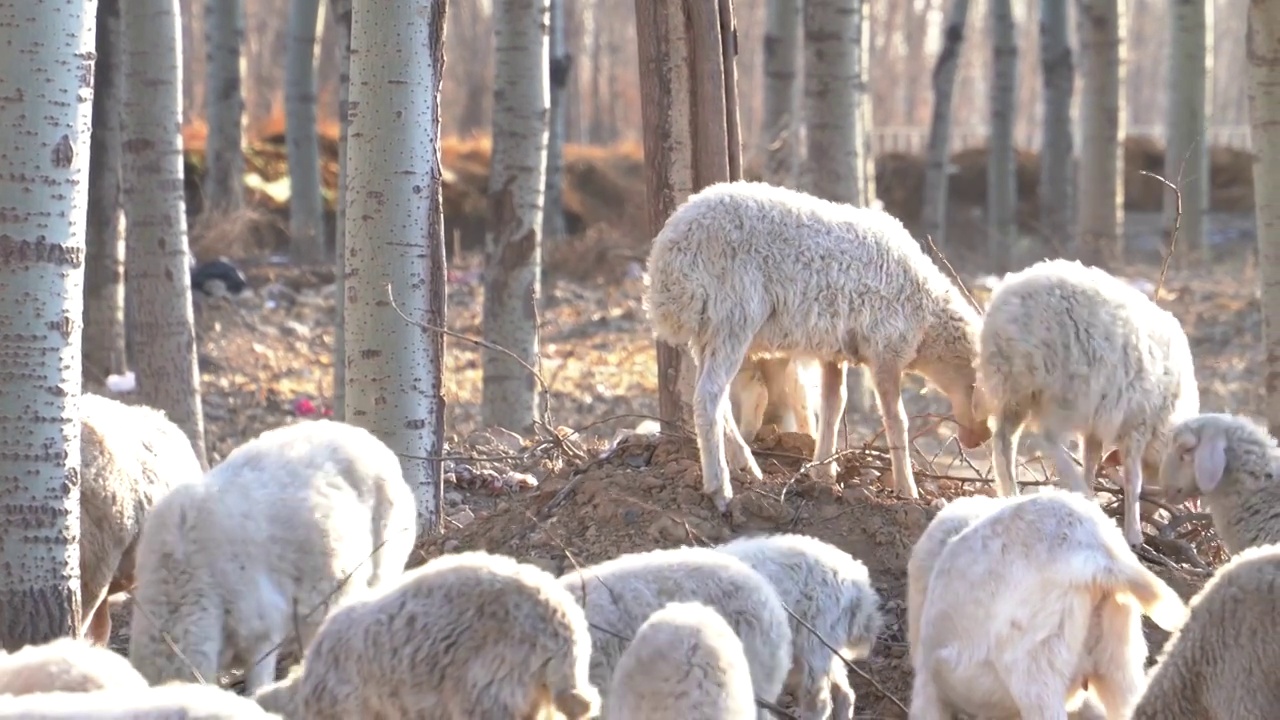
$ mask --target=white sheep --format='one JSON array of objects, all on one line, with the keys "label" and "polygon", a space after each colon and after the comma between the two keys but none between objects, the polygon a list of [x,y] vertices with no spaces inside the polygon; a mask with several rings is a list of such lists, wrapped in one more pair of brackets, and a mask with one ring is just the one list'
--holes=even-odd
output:
[{"label": "white sheep", "polygon": [[[1114,447],[1122,464],[1125,538],[1133,547],[1142,543],[1139,497],[1145,476],[1154,478],[1172,424],[1199,412],[1199,394],[1189,343],[1178,319],[1129,284],[1100,269],[1064,259],[1046,260],[1005,276],[989,298],[980,335],[975,416],[994,418],[992,451],[998,490],[1004,496],[1017,495],[1014,466],[1018,439],[1025,423],[1039,426],[1064,487],[1093,497],[1092,481],[1107,449]],[[1067,434],[1082,435],[1084,473],[1078,471],[1063,442]]]},{"label": "white sheep", "polygon": [[[777,592],[765,578],[731,555],[708,548],[682,547],[627,554],[564,574],[559,581],[581,603],[591,624],[592,652],[589,677],[597,687],[606,688],[626,647],[646,618],[670,602],[700,602],[718,611],[742,640],[750,668],[755,697],[774,702],[782,689],[790,665],[792,638],[788,616]],[[771,718],[762,710],[760,720]]]},{"label": "white sheep", "polygon": [[667,604],[646,619],[619,660],[615,670],[602,716],[608,720],[741,720],[755,717],[757,713],[749,666],[743,644],[728,623],[712,608],[697,602]]},{"label": "white sheep", "polygon": [[329,421],[308,421],[268,431],[236,448],[201,481],[176,487],[153,508],[139,542],[129,655],[131,661],[151,683],[192,679],[194,669],[205,682],[214,682],[216,672],[236,667],[246,668],[245,685],[251,693],[274,679],[279,646],[286,640],[304,648],[329,609],[348,596],[398,576],[403,570],[416,536],[416,505],[395,453],[372,434],[355,426]]},{"label": "white sheep", "polygon": [[587,679],[592,640],[584,612],[554,576],[535,566],[479,551],[440,556],[332,612],[308,648],[301,671],[259,692],[256,698],[266,707],[309,720],[360,718],[507,718],[531,720],[554,712],[570,720],[597,716],[600,694]]},{"label": "white sheep", "polygon": [[940,555],[950,540],[977,521],[1005,504],[1001,499],[979,495],[957,497],[939,511],[913,546],[907,565],[907,611],[906,630],[911,657],[915,657],[918,651],[921,615],[930,577]]},{"label": "white sheep", "polygon": [[1189,621],[1166,642],[1159,661],[1148,676],[1148,685],[1130,716],[1134,720],[1158,720],[1189,718],[1200,720],[1230,720],[1271,717],[1280,707],[1280,687],[1275,678],[1276,667],[1280,665],[1280,628],[1275,620],[1280,616],[1280,546],[1272,544],[1245,548],[1224,565],[1191,601]]},{"label": "white sheep", "polygon": [[1210,413],[1186,420],[1174,427],[1160,467],[1160,486],[1167,501],[1175,505],[1203,497],[1207,504],[1217,533],[1226,549],[1233,554],[1251,546],[1280,542],[1280,471],[1280,448],[1264,427],[1244,416]]},{"label": "white sheep", "polygon": [[[813,629],[807,628],[794,617],[791,621],[793,644],[791,669],[785,686],[798,701],[802,720],[823,720],[833,714],[839,720],[851,720],[854,716],[854,694],[848,683],[847,668],[841,658],[850,661],[868,656],[884,624],[879,595],[872,585],[866,565],[834,545],[806,535],[785,533],[740,538],[721,545],[717,549],[740,559],[769,580],[787,607]],[[839,658],[823,642],[823,638],[841,652]]]},{"label": "white sheep", "polygon": [[[781,355],[822,361],[821,400],[814,460],[834,455],[837,426],[845,410],[847,362],[867,365],[879,401],[892,462],[895,490],[900,496],[919,497],[908,456],[908,428],[901,392],[902,372],[920,373],[948,396],[960,428],[959,440],[965,447],[977,447],[990,436],[985,424],[971,418],[975,354],[981,318],[955,284],[938,269],[898,220],[883,211],[830,202],[801,192],[752,181],[713,184],[693,195],[671,215],[654,241],[648,260],[649,279],[644,301],[656,337],[670,344],[687,344],[698,369],[693,405],[705,490],[723,513],[732,497],[725,439],[734,464],[758,479],[763,475],[730,415],[729,385],[747,356]],[[818,472],[833,480],[838,468],[833,460],[818,466]]]},{"label": "white sheep", "polygon": [[81,639],[61,638],[43,644],[25,646],[13,653],[0,652],[0,696],[55,692],[87,692],[102,689],[135,689],[148,687],[146,680],[135,670],[126,658],[106,648],[93,645]]},{"label": "white sheep", "polygon": [[215,686],[191,683],[168,683],[159,686],[134,689],[115,688],[90,692],[57,692],[33,694],[15,697],[0,695],[0,720],[280,720],[280,716],[266,712],[251,700]]},{"label": "white sheep", "polygon": [[764,423],[774,423],[784,432],[797,432],[813,437],[815,420],[811,397],[820,381],[820,366],[810,359],[795,359],[784,357],[747,357],[731,383],[730,396],[732,415],[745,442],[751,443]]},{"label": "white sheep", "polygon": [[78,400],[81,423],[81,515],[80,562],[83,635],[98,645],[106,645],[110,639],[111,621],[109,595],[133,588],[136,544],[145,519],[154,504],[176,484],[199,480],[204,471],[186,434],[162,412],[147,406],[131,405],[85,392]]},{"label": "white sheep", "polygon": [[1117,717],[1141,693],[1147,648],[1140,622],[1144,613],[1166,630],[1176,629],[1186,618],[1186,608],[1175,592],[1142,564],[1127,545],[1120,530],[1094,502],[1068,490],[1050,489],[1032,495],[1006,499],[1003,506],[980,518],[945,544],[932,572],[919,623],[918,652],[913,655],[914,683],[910,713],[911,720],[951,718],[956,711],[979,717],[1060,718],[1092,693],[1111,717]]}]

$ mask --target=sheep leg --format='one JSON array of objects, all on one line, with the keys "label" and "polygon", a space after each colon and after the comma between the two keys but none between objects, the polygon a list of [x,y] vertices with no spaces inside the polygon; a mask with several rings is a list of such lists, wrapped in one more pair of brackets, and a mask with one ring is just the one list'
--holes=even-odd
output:
[{"label": "sheep leg", "polygon": [[731,411],[744,441],[750,443],[755,437],[762,425],[765,416],[768,398],[767,386],[762,382],[759,373],[743,368],[737,374],[731,384]]},{"label": "sheep leg", "polygon": [[[844,412],[847,399],[846,374],[846,364],[842,361],[823,361],[822,366],[822,394],[818,433],[813,460],[816,463],[835,454],[837,429]],[[833,460],[812,467],[811,473],[815,479],[835,480],[838,472],[838,464]]]},{"label": "sheep leg", "polygon": [[932,678],[928,672],[915,674],[908,716],[909,720],[953,720],[954,716],[947,704],[943,700]]},{"label": "sheep leg", "polygon": [[832,701],[831,717],[835,720],[854,720],[855,701],[856,696],[848,682],[848,671],[842,660],[837,657],[833,659],[831,670],[828,674],[829,690]]},{"label": "sheep leg", "polygon": [[1042,437],[1049,449],[1049,453],[1059,477],[1059,487],[1091,497],[1091,493],[1084,475],[1080,472],[1065,445],[1060,434],[1054,430],[1045,429],[1042,433]]},{"label": "sheep leg", "polygon": [[254,647],[251,657],[251,661],[257,661],[257,664],[247,669],[244,674],[244,683],[247,694],[251,695],[275,681],[278,659],[278,648],[277,643],[267,644],[263,643]]},{"label": "sheep leg", "polygon": [[91,643],[105,647],[109,645],[110,636],[112,624],[111,620],[109,598],[104,596],[94,609],[85,628],[85,636]]},{"label": "sheep leg", "polygon": [[1123,524],[1125,537],[1130,546],[1134,548],[1140,547],[1144,541],[1141,524],[1140,495],[1143,483],[1141,453],[1142,443],[1130,440],[1121,450],[1124,468],[1123,477]]},{"label": "sheep leg", "polygon": [[1102,459],[1102,440],[1088,432],[1084,437],[1083,449],[1084,479],[1081,489],[1086,498],[1094,498],[1093,484],[1097,477],[1098,469]]},{"label": "sheep leg", "polygon": [[[741,349],[736,353],[721,346],[710,346],[695,354],[699,361],[699,374],[694,393],[693,412],[703,476],[703,492],[713,499],[714,504],[721,513],[726,513],[733,493],[729,480],[729,471],[725,445],[726,433],[729,427],[725,420],[730,419],[729,389],[731,381],[745,356],[747,343],[741,343]],[[749,471],[758,479],[762,474],[748,451]],[[741,439],[734,422],[733,433],[737,439]]]},{"label": "sheep leg", "polygon": [[997,480],[996,489],[999,497],[1013,497],[1020,493],[1016,482],[1015,465],[1018,443],[1028,414],[1018,406],[1013,404],[1005,404],[996,415],[992,444],[993,463]]},{"label": "sheep leg", "polygon": [[731,467],[745,471],[757,480],[762,479],[763,474],[755,460],[750,446],[742,435],[736,423],[726,407],[725,430],[727,454],[727,461]]},{"label": "sheep leg", "polygon": [[918,498],[919,494],[914,479],[909,456],[909,439],[906,418],[906,411],[901,394],[901,370],[896,367],[878,367],[872,373],[879,402],[891,460],[896,495],[903,497]]}]

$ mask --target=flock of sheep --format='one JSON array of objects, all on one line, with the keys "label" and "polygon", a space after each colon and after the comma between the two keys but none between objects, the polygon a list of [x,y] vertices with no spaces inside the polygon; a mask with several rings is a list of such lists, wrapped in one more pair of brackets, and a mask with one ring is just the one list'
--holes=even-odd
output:
[{"label": "flock of sheep", "polygon": [[[1270,677],[1280,655],[1275,621],[1280,592],[1280,485],[1271,479],[1280,451],[1266,431],[1244,417],[1201,413],[1189,344],[1177,320],[1127,283],[1081,264],[1050,260],[1006,276],[983,312],[939,270],[894,217],[757,182],[713,185],[688,199],[653,242],[646,304],[657,336],[689,347],[698,369],[693,406],[706,495],[724,512],[732,499],[729,466],[761,475],[747,442],[768,415],[787,428],[816,433],[815,472],[834,480],[835,431],[844,409],[846,363],[866,364],[879,398],[898,494],[916,497],[900,383],[904,371],[920,373],[950,398],[962,446],[992,442],[999,497],[961,497],[940,510],[913,549],[908,566],[907,631],[914,678],[909,717],[1215,719],[1265,717],[1280,705],[1280,686]],[[78,400],[83,428],[81,571],[85,636],[0,654],[0,719],[346,718],[728,720],[771,717],[784,690],[796,700],[800,719],[855,718],[846,663],[869,655],[886,621],[865,564],[826,541],[787,533],[739,538],[715,547],[684,547],[626,554],[559,576],[506,556],[481,552],[448,553],[406,571],[417,530],[416,504],[393,451],[367,431],[337,421],[307,421],[271,430],[243,444],[206,474],[181,431],[157,411],[87,394]],[[1139,495],[1147,481],[1174,504],[1203,497],[1231,559],[1188,606],[1133,554],[1142,539]],[[1064,487],[1019,496],[1014,467],[1018,434],[1031,421],[1045,434]],[[1122,529],[1092,501],[1092,481],[1101,465],[1120,466],[1125,497]],[[107,596],[125,590],[134,598],[127,660],[104,647],[111,632]],[[1173,634],[1154,670],[1146,674],[1142,614]],[[218,676],[239,670],[250,698],[217,687]],[[1083,474],[1062,443],[1068,432],[1082,436]],[[295,648],[302,660],[276,681],[278,655]],[[802,373],[820,375],[815,418]]]}]

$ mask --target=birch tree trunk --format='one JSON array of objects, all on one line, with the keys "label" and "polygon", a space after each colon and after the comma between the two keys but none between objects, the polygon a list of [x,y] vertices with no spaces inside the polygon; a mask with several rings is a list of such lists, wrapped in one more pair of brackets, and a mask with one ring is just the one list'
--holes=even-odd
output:
[{"label": "birch tree trunk", "polygon": [[[1206,116],[1209,98],[1207,93],[1212,66],[1211,16],[1213,3],[1209,0],[1178,0],[1169,4],[1170,59],[1167,77],[1165,178],[1179,187],[1182,201],[1182,214],[1176,249],[1178,255],[1207,262],[1209,258],[1205,235],[1205,226],[1209,200],[1209,148]],[[1177,195],[1167,188],[1163,194],[1163,220],[1167,232],[1173,229],[1177,213]]]},{"label": "birch tree trunk", "polygon": [[1263,335],[1265,354],[1268,360],[1266,371],[1266,416],[1272,436],[1280,432],[1280,4],[1264,0],[1251,0],[1248,10],[1246,48],[1249,64],[1249,114],[1255,158],[1254,169],[1255,210],[1262,286]]},{"label": "birch tree trunk", "polygon": [[796,132],[799,126],[797,112],[799,107],[796,78],[800,40],[801,12],[800,0],[767,0],[767,21],[764,37],[764,87],[762,135],[765,180],[776,185],[792,185],[796,180],[799,158]]},{"label": "birch tree trunk", "polygon": [[1042,74],[1043,104],[1040,172],[1039,183],[1039,214],[1043,237],[1055,254],[1064,255],[1075,245],[1073,228],[1074,188],[1072,182],[1074,154],[1071,110],[1075,72],[1068,30],[1068,0],[1040,0],[1040,47]]},{"label": "birch tree trunk", "polygon": [[[537,306],[540,286],[542,229],[546,178],[549,102],[548,0],[497,0],[494,7],[495,49],[495,71],[491,169],[489,181],[489,230],[486,237],[485,291],[483,313],[484,338],[490,343],[505,349],[531,367],[538,367],[539,343]],[[487,426],[501,426],[516,432],[529,432],[541,415],[535,377],[518,361],[506,353],[484,349],[482,419]]]},{"label": "birch tree trunk", "polygon": [[[420,537],[441,532],[443,435],[445,402],[442,392],[443,336],[422,326],[445,328],[445,287],[439,93],[444,66],[443,42],[447,0],[415,0],[411,2],[353,4],[351,31],[346,230],[346,417],[349,422],[369,429],[400,455],[406,480],[415,491],[418,507],[417,530]],[[388,304],[388,291],[396,304]]]},{"label": "birch tree trunk", "polygon": [[124,303],[125,299],[124,273],[125,251],[120,201],[121,141],[119,119],[122,91],[121,83],[120,0],[100,0],[97,7],[96,60],[94,70],[93,127],[90,145],[88,203],[86,228],[83,365],[87,375],[99,379],[125,371],[127,358]]},{"label": "birch tree trunk", "polygon": [[566,232],[563,208],[563,175],[564,161],[563,152],[566,136],[567,87],[573,59],[566,49],[565,32],[564,0],[550,0],[550,43],[549,47],[550,115],[548,143],[543,237],[553,243],[562,239]]},{"label": "birch tree trunk", "polygon": [[876,189],[875,156],[872,146],[873,118],[873,96],[870,80],[872,33],[871,15],[872,3],[861,0],[858,8],[860,28],[855,73],[858,91],[854,130],[855,144],[859,152],[857,167],[860,204],[870,206],[877,200]]},{"label": "birch tree trunk", "polygon": [[1008,269],[1009,257],[1015,247],[1018,233],[1017,214],[1016,156],[1014,143],[1015,103],[1017,84],[1017,59],[1016,28],[1010,0],[989,0],[992,53],[989,117],[990,131],[987,160],[987,222],[988,226],[987,255],[993,271],[1001,273]]},{"label": "birch tree trunk", "polygon": [[321,196],[317,130],[316,125],[316,86],[313,71],[313,60],[316,41],[316,22],[320,0],[290,0],[285,82],[286,140],[290,180],[290,221],[289,226],[291,254],[296,261],[308,263],[321,263],[325,258],[323,203]]},{"label": "birch tree trunk", "polygon": [[352,0],[329,0],[338,44],[338,105],[337,116],[339,125],[338,156],[339,167],[335,199],[334,239],[335,243],[335,276],[339,290],[335,297],[334,384],[333,412],[336,420],[345,420],[346,374],[345,331],[345,294],[344,287],[346,271],[346,235],[345,224],[347,197],[347,151],[349,128],[348,116],[351,60],[351,32]]},{"label": "birch tree trunk", "polygon": [[1124,0],[1079,0],[1076,6],[1081,60],[1080,155],[1077,175],[1078,225],[1082,245],[1079,255],[1085,263],[1106,266],[1123,259],[1124,186],[1123,182],[1124,162],[1123,147],[1125,120],[1124,95],[1125,62],[1123,41],[1125,24]]},{"label": "birch tree trunk", "polygon": [[177,0],[121,0],[124,78],[124,95],[121,116],[122,148],[122,200],[126,219],[126,271],[136,346],[135,363],[141,401],[164,411],[191,439],[198,458],[207,467],[206,452],[190,282],[190,259],[183,187],[183,161],[181,129],[181,43]]},{"label": "birch tree trunk", "polygon": [[950,138],[953,109],[953,95],[967,20],[969,0],[953,0],[946,18],[943,43],[933,71],[933,95],[934,101],[927,145],[922,214],[924,232],[931,237],[938,248],[945,248],[950,158]]},{"label": "birch tree trunk", "polygon": [[207,127],[204,183],[205,211],[225,211],[239,209],[243,204],[244,160],[242,150],[242,135],[244,119],[244,104],[241,87],[243,61],[242,48],[244,37],[244,12],[242,0],[212,0],[204,3],[206,40],[205,112]]},{"label": "birch tree trunk", "polygon": [[96,1],[65,3],[24,0],[0,0],[0,102],[0,153],[6,164],[0,180],[0,307],[0,334],[5,339],[0,364],[4,387],[0,400],[0,568],[0,643],[6,651],[80,633],[80,424],[76,404],[82,385],[81,353],[86,215],[87,211]]}]

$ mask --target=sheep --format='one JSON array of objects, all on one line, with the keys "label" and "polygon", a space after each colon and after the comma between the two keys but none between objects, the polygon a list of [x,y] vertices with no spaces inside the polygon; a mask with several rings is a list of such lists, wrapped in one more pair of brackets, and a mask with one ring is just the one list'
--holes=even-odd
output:
[{"label": "sheep", "polygon": [[648,261],[648,281],[643,301],[656,338],[673,345],[687,344],[697,367],[693,411],[703,475],[703,489],[723,514],[732,498],[728,459],[758,480],[763,475],[730,415],[728,386],[746,357],[789,356],[822,362],[821,400],[814,457],[817,475],[834,481],[838,469],[832,457],[846,398],[846,363],[866,364],[878,398],[891,457],[895,491],[901,496],[919,497],[909,459],[906,414],[901,395],[901,375],[906,371],[920,374],[947,395],[960,428],[958,440],[966,447],[977,447],[991,436],[985,424],[971,417],[975,353],[981,320],[975,307],[924,253],[899,220],[882,211],[832,202],[804,193],[759,182],[715,183],[689,197],[670,217],[653,242]]},{"label": "sheep", "polygon": [[[778,698],[788,672],[792,643],[789,619],[778,593],[764,577],[733,556],[710,548],[684,547],[626,554],[561,575],[560,582],[582,606],[591,625],[592,651],[589,676],[596,687],[606,688],[627,645],[644,621],[669,602],[700,602],[715,609],[737,633],[745,648],[755,695],[770,702]],[[771,717],[762,711],[760,720]]]},{"label": "sheep", "polygon": [[600,700],[599,691],[587,680],[592,641],[584,611],[550,573],[506,556],[475,551],[437,557],[393,582],[351,601],[332,612],[308,648],[301,671],[263,690],[256,697],[266,707],[284,710],[285,716],[316,720],[355,718],[507,718],[533,720],[554,712],[570,720],[597,716]]},{"label": "sheep", "polygon": [[[1092,483],[1107,448],[1114,447],[1122,468],[1124,504],[1123,523],[1126,540],[1135,547],[1143,542],[1138,500],[1145,477],[1154,477],[1172,425],[1199,412],[1199,394],[1189,342],[1178,320],[1130,284],[1102,270],[1072,260],[1046,260],[1005,276],[989,298],[979,339],[975,417],[994,418],[992,455],[1001,496],[1018,494],[1014,471],[1018,440],[1024,424],[1039,425],[1063,486],[1093,497]],[[1084,473],[1079,471],[1063,443],[1064,434],[1082,434]]]},{"label": "sheep", "polygon": [[322,420],[305,422],[270,430],[236,448],[201,481],[176,487],[154,507],[140,538],[129,651],[130,660],[152,684],[193,677],[212,682],[217,672],[236,667],[246,668],[245,683],[250,694],[274,679],[279,645],[288,638],[305,647],[331,605],[402,574],[416,536],[416,505],[395,453],[368,431],[344,423]]},{"label": "sheep", "polygon": [[1205,720],[1230,720],[1269,717],[1280,705],[1280,687],[1273,676],[1280,661],[1280,636],[1275,619],[1280,613],[1280,546],[1272,544],[1246,548],[1224,565],[1190,602],[1190,620],[1167,640],[1159,660],[1148,676],[1148,685],[1129,716],[1136,720],[1163,720],[1169,718],[1195,718]]},{"label": "sheep", "polygon": [[868,656],[884,624],[879,595],[872,585],[865,565],[834,545],[806,535],[784,533],[740,538],[721,545],[717,549],[740,559],[769,581],[790,611],[810,626],[812,631],[793,617],[790,624],[793,641],[791,669],[785,686],[799,702],[802,720],[823,720],[832,714],[839,719],[852,720],[854,712],[854,692],[849,688],[845,663],[823,643],[823,639],[832,644],[847,661]]},{"label": "sheep", "polygon": [[673,602],[656,611],[646,619],[620,658],[614,672],[602,718],[609,720],[739,720],[756,716],[757,712],[748,662],[742,642],[729,625],[714,609],[698,602]]},{"label": "sheep", "polygon": [[154,503],[178,483],[199,480],[204,470],[187,435],[162,412],[147,406],[131,406],[103,396],[85,393],[77,400],[81,422],[81,515],[80,562],[83,636],[104,647],[110,639],[111,619],[108,596],[133,588],[136,542],[146,517]]},{"label": "sheep", "polygon": [[1005,504],[1001,499],[979,495],[958,497],[950,502],[937,513],[913,546],[907,565],[907,616],[906,629],[910,653],[913,658],[918,652],[920,628],[920,617],[927,591],[929,579],[943,550],[951,539],[980,519]]},{"label": "sheep", "polygon": [[747,357],[731,383],[730,396],[732,416],[745,442],[751,443],[764,423],[775,423],[783,432],[798,432],[812,437],[815,420],[810,400],[811,387],[819,378],[820,366],[811,360],[782,357]]},{"label": "sheep", "polygon": [[146,680],[121,655],[83,640],[63,637],[41,645],[27,645],[11,654],[0,651],[0,696],[53,692],[87,692],[102,689],[135,689],[148,687]]},{"label": "sheep", "polygon": [[1165,630],[1177,629],[1186,618],[1187,609],[1175,592],[1141,564],[1125,542],[1122,532],[1093,501],[1069,490],[1049,489],[1032,495],[1002,500],[1003,506],[978,519],[946,543],[933,569],[920,617],[917,651],[913,655],[914,682],[910,719],[950,718],[956,711],[980,717],[1060,718],[1092,693],[1111,717],[1116,717],[1140,692],[1147,649],[1139,617],[1144,613]]},{"label": "sheep", "polygon": [[215,686],[191,683],[168,683],[160,686],[137,689],[115,688],[90,692],[54,692],[11,697],[0,696],[0,720],[280,720],[280,716],[266,712],[251,700]]}]

